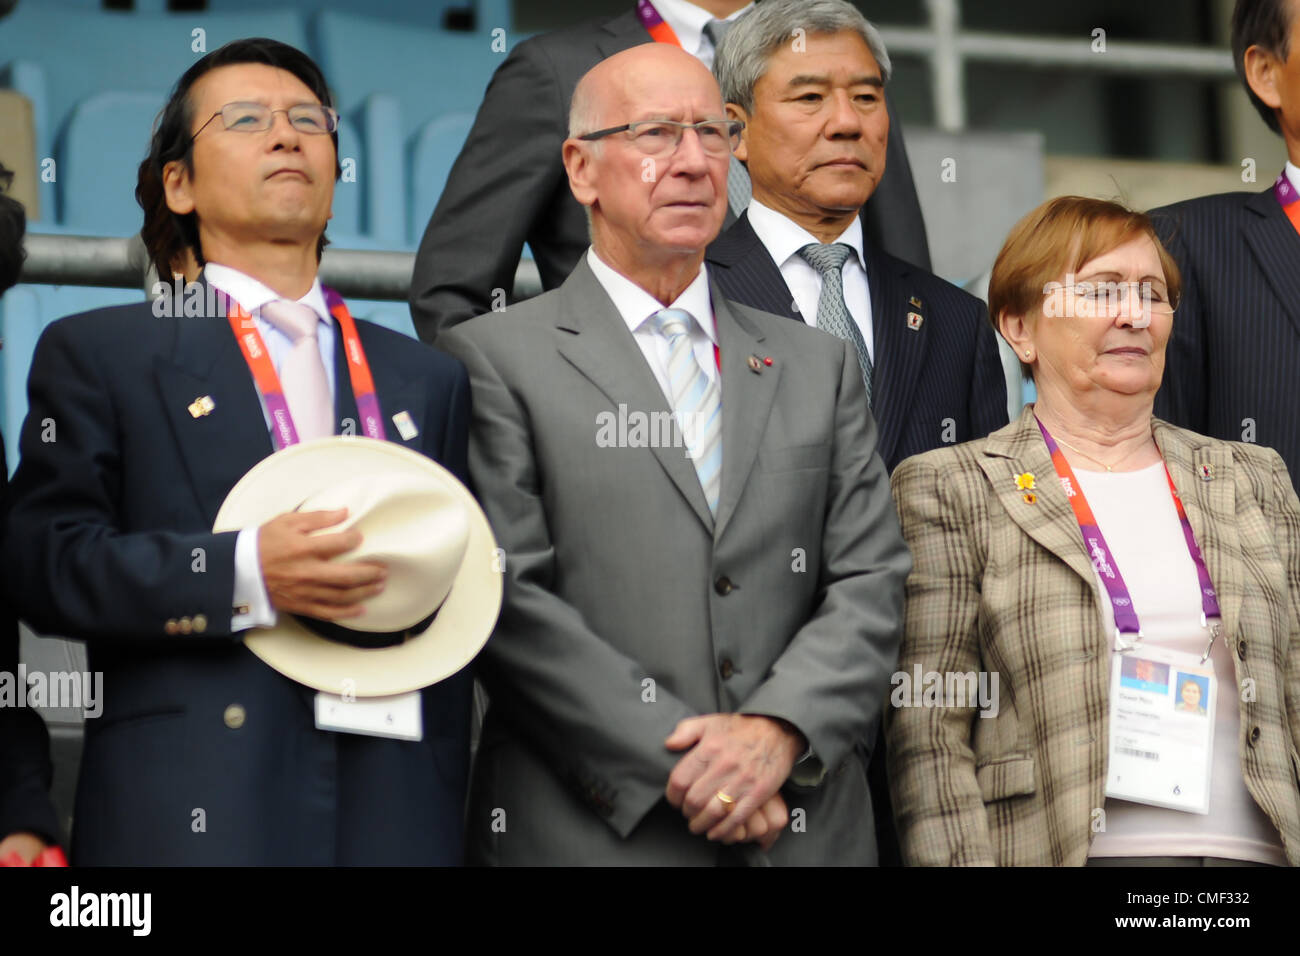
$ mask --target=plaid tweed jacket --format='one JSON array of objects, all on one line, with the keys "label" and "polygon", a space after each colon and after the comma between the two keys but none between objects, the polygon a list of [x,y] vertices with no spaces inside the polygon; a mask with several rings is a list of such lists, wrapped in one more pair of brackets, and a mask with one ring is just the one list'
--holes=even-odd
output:
[{"label": "plaid tweed jacket", "polygon": [[[908,458],[892,475],[892,487],[915,566],[907,581],[905,630],[899,672],[998,672],[998,716],[981,719],[975,707],[887,707],[888,766],[904,861],[910,865],[1083,865],[1105,797],[1111,636],[1105,632],[1098,590],[1075,518],[1062,489],[1029,406],[1017,421],[982,439]],[[1288,862],[1300,866],[1300,503],[1281,457],[1270,448],[1209,438],[1154,419],[1154,436],[1185,507],[1218,594],[1238,682],[1253,681],[1253,700],[1240,703],[1239,765],[1250,793],[1280,832]],[[1014,479],[1023,471],[1038,476],[1031,504]]]}]

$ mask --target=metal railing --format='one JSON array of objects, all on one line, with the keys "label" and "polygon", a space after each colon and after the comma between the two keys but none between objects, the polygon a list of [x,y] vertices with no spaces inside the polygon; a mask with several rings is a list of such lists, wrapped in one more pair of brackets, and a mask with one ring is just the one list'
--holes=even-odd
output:
[{"label": "metal railing", "polygon": [[[25,238],[26,257],[21,282],[39,284],[64,284],[149,290],[157,279],[140,237],[116,238],[30,233]],[[331,248],[324,250],[320,272],[321,281],[348,298],[406,302],[415,258],[413,253]],[[515,298],[526,298],[540,293],[542,289],[537,266],[530,260],[522,260],[516,271]]]}]

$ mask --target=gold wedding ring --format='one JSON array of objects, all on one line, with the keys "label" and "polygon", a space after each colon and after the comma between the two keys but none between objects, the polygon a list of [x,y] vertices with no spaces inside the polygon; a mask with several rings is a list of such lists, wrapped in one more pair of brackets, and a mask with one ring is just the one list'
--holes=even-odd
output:
[{"label": "gold wedding ring", "polygon": [[729,814],[734,809],[735,799],[724,791],[720,790],[715,793],[716,798],[724,805],[726,814]]}]

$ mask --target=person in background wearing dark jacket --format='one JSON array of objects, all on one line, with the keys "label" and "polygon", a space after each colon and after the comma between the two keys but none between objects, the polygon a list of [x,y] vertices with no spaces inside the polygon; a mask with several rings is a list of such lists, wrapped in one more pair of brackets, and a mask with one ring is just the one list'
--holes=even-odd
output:
[{"label": "person in background wearing dark jacket", "polygon": [[[12,706],[0,699],[0,861],[14,853],[30,864],[47,846],[59,843],[59,830],[55,810],[48,793],[53,773],[49,752],[49,738],[43,719],[31,708]],[[25,211],[20,203],[0,192],[0,295],[17,283],[24,257]],[[0,672],[16,682],[18,678],[19,634],[16,620],[7,603],[0,596]],[[5,458],[3,437],[0,437],[0,513],[4,513],[7,502],[7,464]]]},{"label": "person in background wearing dark jacket", "polygon": [[1172,423],[1219,439],[1251,442],[1277,449],[1295,481],[1300,473],[1300,417],[1296,413],[1295,384],[1300,378],[1300,5],[1293,0],[1237,0],[1232,19],[1232,49],[1237,72],[1262,119],[1284,139],[1289,159],[1273,184],[1259,192],[1236,192],[1197,198],[1150,211],[1150,216],[1184,277],[1184,297],[1179,306],[1162,387],[1155,401],[1155,414]]}]

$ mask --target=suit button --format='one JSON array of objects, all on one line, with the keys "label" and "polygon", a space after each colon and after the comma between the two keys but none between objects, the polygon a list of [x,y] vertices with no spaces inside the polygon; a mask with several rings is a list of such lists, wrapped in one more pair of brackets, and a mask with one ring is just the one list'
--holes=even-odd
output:
[{"label": "suit button", "polygon": [[725,658],[720,662],[719,669],[719,673],[724,680],[729,679],[734,675],[734,664],[730,658]]},{"label": "suit button", "polygon": [[716,580],[714,585],[716,593],[724,596],[730,593],[735,587],[728,577],[722,576]]},{"label": "suit button", "polygon": [[1240,659],[1244,660],[1246,656],[1247,645],[1244,639],[1240,639],[1237,646],[1237,651]]},{"label": "suit button", "polygon": [[168,619],[164,626],[165,633],[169,635],[174,635],[179,633],[179,622],[175,619]]},{"label": "suit button", "polygon": [[205,632],[207,624],[206,616],[202,614],[198,614],[193,617],[192,622],[193,631],[196,633],[201,633]]},{"label": "suit button", "polygon": [[186,635],[191,634],[193,629],[192,622],[192,618],[185,616],[179,619],[178,628],[180,633]]},{"label": "suit button", "polygon": [[1261,730],[1257,725],[1251,728],[1249,735],[1249,741],[1252,746],[1256,745],[1260,739],[1261,735]]},{"label": "suit button", "polygon": [[239,729],[244,725],[246,717],[246,712],[243,706],[237,703],[228,705],[225,710],[223,715],[223,719],[226,726],[231,729]]}]

